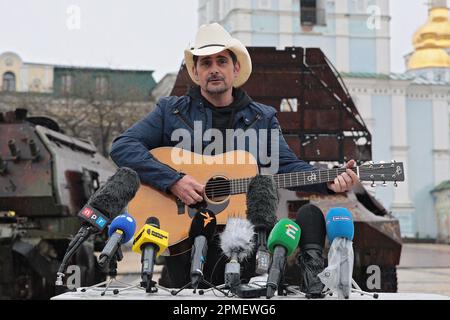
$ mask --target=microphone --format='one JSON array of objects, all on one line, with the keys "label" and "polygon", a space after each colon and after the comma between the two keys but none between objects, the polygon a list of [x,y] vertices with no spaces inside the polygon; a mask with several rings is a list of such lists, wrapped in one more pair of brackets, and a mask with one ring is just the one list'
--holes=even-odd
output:
[{"label": "microphone", "polygon": [[298,211],[296,219],[296,222],[302,230],[299,244],[300,248],[300,253],[298,257],[298,263],[300,267],[303,279],[301,291],[305,293],[307,298],[321,298],[325,297],[322,293],[324,286],[317,275],[324,270],[324,264],[323,249],[325,244],[326,230],[324,214],[316,205],[308,204],[301,207]]},{"label": "microphone", "polygon": [[353,241],[354,235],[354,226],[353,217],[350,211],[346,208],[339,207],[335,207],[330,209],[326,216],[326,226],[327,236],[331,243],[337,238],[343,238],[348,240]]},{"label": "microphone", "polygon": [[77,215],[82,219],[81,227],[76,236],[70,242],[57,273],[56,286],[63,286],[62,281],[68,262],[84,241],[92,234],[102,232],[110,220],[120,214],[129,202],[135,195],[139,187],[139,177],[135,171],[125,167],[118,169],[116,173],[109,178],[104,185],[99,188],[91,197],[86,204]]},{"label": "microphone", "polygon": [[127,214],[122,214],[124,215],[117,216],[111,223],[108,231],[109,239],[99,257],[99,266],[102,268],[109,263],[111,259],[116,253],[120,245],[129,241],[133,236],[136,230],[136,223],[135,219],[131,216]]},{"label": "microphone", "polygon": [[301,231],[300,227],[294,222],[288,218],[284,218],[277,223],[272,230],[268,238],[268,247],[273,256],[272,262],[270,266],[267,282],[267,292],[266,297],[269,298],[273,297],[282,277],[287,257],[293,253],[297,247],[300,239]]},{"label": "microphone", "polygon": [[137,253],[141,254],[141,262],[142,266],[141,271],[141,280],[142,278],[141,287],[145,287],[147,293],[155,292],[154,287],[155,282],[152,279],[155,261],[156,257],[166,250],[168,246],[168,232],[160,230],[160,223],[158,218],[154,217],[149,217],[144,225],[134,238],[132,250]]},{"label": "microphone", "polygon": [[328,253],[328,267],[318,275],[321,281],[330,289],[338,292],[338,299],[349,299],[352,282],[352,278],[354,257],[353,248],[354,226],[352,214],[347,208],[336,207],[329,210],[326,217],[326,222],[327,236],[331,243],[330,249]]},{"label": "microphone", "polygon": [[134,197],[140,185],[140,181],[137,173],[133,170],[127,167],[123,167],[118,169],[116,173],[109,178],[106,183],[97,190],[91,197],[86,204],[80,211],[78,216],[83,219],[84,224],[81,226],[91,225],[96,227],[99,231],[103,231],[109,219],[112,219],[121,214],[127,205]]},{"label": "microphone", "polygon": [[255,273],[261,275],[268,272],[270,261],[270,255],[267,249],[267,235],[276,223],[276,212],[279,200],[276,186],[272,176],[257,175],[249,182],[248,191],[246,199],[247,211],[247,218],[254,226],[257,236],[257,240],[256,244],[257,248],[256,259],[256,266]]},{"label": "microphone", "polygon": [[254,245],[253,239],[255,234],[253,225],[246,219],[238,218],[229,218],[224,230],[221,234],[220,243],[221,249],[223,252],[230,260],[225,267],[225,285],[230,288],[233,293],[236,289],[240,284],[240,263],[247,258],[253,253]]},{"label": "microphone", "polygon": [[206,258],[208,248],[208,244],[213,238],[216,228],[216,219],[214,213],[206,209],[202,209],[198,211],[192,220],[191,227],[189,231],[189,238],[192,243],[191,260],[191,268],[190,272],[191,278],[191,284],[194,289],[195,290],[203,279],[203,268]]}]

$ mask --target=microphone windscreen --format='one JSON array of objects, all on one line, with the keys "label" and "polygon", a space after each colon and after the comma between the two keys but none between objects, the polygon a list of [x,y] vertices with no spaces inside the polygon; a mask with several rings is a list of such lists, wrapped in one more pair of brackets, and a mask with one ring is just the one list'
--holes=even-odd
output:
[{"label": "microphone windscreen", "polygon": [[299,226],[292,220],[287,218],[283,218],[274,226],[268,238],[268,248],[271,253],[273,253],[276,246],[280,246],[284,247],[287,251],[286,256],[289,256],[294,252],[298,245],[300,238],[301,234],[301,230]]},{"label": "microphone windscreen", "polygon": [[111,223],[109,227],[108,232],[109,237],[115,232],[120,229],[123,233],[122,241],[120,242],[124,243],[128,242],[133,236],[136,230],[136,223],[135,219],[131,216],[127,214],[123,214],[116,217]]},{"label": "microphone windscreen", "polygon": [[326,225],[327,235],[331,243],[335,238],[345,238],[353,241],[354,233],[354,227],[353,218],[351,212],[346,208],[339,207],[335,207],[330,209],[326,217]]},{"label": "microphone windscreen", "polygon": [[116,173],[109,178],[106,183],[95,192],[88,201],[88,204],[95,208],[104,214],[110,219],[114,218],[120,214],[126,206],[134,197],[139,187],[140,183],[138,175],[135,171],[129,168],[123,167],[118,169]]},{"label": "microphone windscreen", "polygon": [[323,248],[325,244],[326,231],[325,218],[323,213],[320,208],[312,204],[308,204],[301,207],[298,211],[296,219],[296,223],[300,226],[302,232],[301,233],[300,243],[299,244],[301,249],[306,248],[312,245],[317,247]]},{"label": "microphone windscreen", "polygon": [[246,200],[247,208],[247,218],[257,229],[263,227],[268,230],[272,229],[276,222],[276,212],[279,199],[275,182],[272,176],[258,175],[253,177],[249,184]]},{"label": "microphone windscreen", "polygon": [[189,237],[192,244],[197,236],[205,236],[208,242],[212,240],[216,229],[216,223],[217,225],[216,219],[214,213],[210,211],[205,209],[200,209],[202,210],[198,211],[192,220],[191,227],[189,231]]},{"label": "microphone windscreen", "polygon": [[251,255],[253,251],[255,245],[253,241],[255,233],[253,225],[247,219],[237,218],[228,218],[224,231],[221,233],[220,242],[221,249],[228,258],[231,258],[232,253],[237,253],[238,257],[238,262],[240,262]]},{"label": "microphone windscreen", "polygon": [[156,217],[151,217],[147,218],[145,225],[146,224],[153,226],[157,228],[160,228],[160,223],[158,218]]}]

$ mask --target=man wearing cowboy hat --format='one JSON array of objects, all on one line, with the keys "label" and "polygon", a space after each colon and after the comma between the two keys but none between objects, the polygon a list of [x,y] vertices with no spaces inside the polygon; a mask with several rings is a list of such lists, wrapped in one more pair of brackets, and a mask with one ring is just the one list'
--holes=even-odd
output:
[{"label": "man wearing cowboy hat", "polygon": [[[163,146],[174,146],[177,142],[171,140],[172,132],[178,128],[193,128],[194,121],[201,121],[205,130],[213,128],[224,132],[228,129],[258,130],[265,129],[280,129],[274,108],[255,102],[240,88],[250,77],[252,69],[251,59],[246,47],[217,23],[212,23],[199,28],[194,44],[185,50],[185,62],[188,73],[197,87],[191,88],[187,95],[180,97],[166,97],[161,99],[154,110],[114,140],[111,149],[111,157],[118,166],[126,166],[136,170],[142,182],[153,186],[161,191],[174,194],[186,204],[191,205],[203,200],[204,186],[188,175],[181,174],[155,160],[147,150]],[[278,173],[309,171],[315,168],[296,157],[280,133],[279,138],[279,166]],[[348,170],[331,183],[302,187],[301,190],[323,193],[343,192],[351,189],[358,179],[353,171]],[[185,274],[174,269],[180,270],[180,261],[173,263],[167,258],[167,264],[173,287],[185,285]],[[207,278],[216,261],[220,256],[220,249],[215,250],[209,247],[207,262],[205,266],[205,278]],[[210,279],[214,283],[223,283],[223,272],[215,271],[222,278]],[[354,164],[353,159],[346,164],[350,169]],[[207,145],[207,141],[203,141],[203,146]],[[215,259],[209,259],[215,253]],[[189,263],[188,256],[185,263]]]}]

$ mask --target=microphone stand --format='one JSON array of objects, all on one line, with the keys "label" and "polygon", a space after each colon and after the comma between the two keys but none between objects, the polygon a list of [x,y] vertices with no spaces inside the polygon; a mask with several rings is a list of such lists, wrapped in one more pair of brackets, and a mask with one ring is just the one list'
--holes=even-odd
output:
[{"label": "microphone stand", "polygon": [[221,284],[221,285],[211,287],[204,290],[202,289],[199,290],[199,294],[202,295],[207,292],[212,291],[215,289],[220,290],[218,291],[225,289],[230,289],[230,290],[229,292],[223,294],[225,294],[228,298],[231,288],[225,284]]},{"label": "microphone stand", "polygon": [[[132,285],[116,279],[117,275],[117,262],[123,260],[123,255],[120,245],[118,249],[111,259],[109,265],[108,270],[108,275],[110,279],[86,288],[81,289],[81,292],[87,292],[87,290],[105,286],[101,293],[101,296],[104,296],[114,281],[124,287],[118,288],[114,288],[112,291],[114,295],[116,295],[123,291],[136,288],[142,290],[144,290],[148,293],[156,293],[160,289],[170,293],[170,290],[162,286],[158,285],[155,281],[151,280],[149,284],[142,282]],[[148,286],[151,291],[147,291]]]},{"label": "microphone stand", "polygon": [[171,291],[169,289],[158,284],[154,280],[146,278],[147,279],[140,282],[140,283],[129,288],[134,288],[136,287],[140,289],[142,289],[146,291],[146,293],[157,293],[159,288],[169,293],[171,293]]},{"label": "microphone stand", "polygon": [[354,279],[352,279],[352,287],[351,292],[359,293],[362,295],[360,296],[366,295],[371,296],[375,299],[378,299],[379,296],[378,293],[372,293],[364,291],[360,288]]},{"label": "microphone stand", "polygon": [[[373,293],[365,291],[362,290],[353,278],[351,281],[352,287],[350,291],[350,292],[354,293],[358,293],[362,296],[365,295],[370,296],[375,299],[378,299],[379,296],[378,293]],[[326,287],[325,286],[323,294],[333,296],[333,292],[330,288]]]},{"label": "microphone stand", "polygon": [[[119,245],[118,249],[109,262],[108,271],[109,280],[104,281],[89,287],[81,289],[81,292],[86,292],[87,290],[96,288],[101,287],[105,285],[105,287],[101,293],[101,296],[104,296],[113,282],[115,281],[123,285],[129,286],[129,284],[122,282],[121,281],[116,279],[117,273],[117,262],[122,260],[123,258],[123,254],[120,246]],[[118,294],[120,290],[116,288],[112,291],[114,295]]]},{"label": "microphone stand", "polygon": [[287,291],[288,286],[284,281],[284,275],[282,272],[280,279],[279,285],[277,291],[278,296],[286,296],[288,293],[288,289]]},{"label": "microphone stand", "polygon": [[117,262],[123,260],[123,255],[120,245],[117,251],[112,257],[109,263],[108,269],[108,273],[109,279],[89,287],[81,289],[81,292],[87,292],[87,290],[105,286],[101,293],[101,296],[104,296],[114,281],[127,287],[123,288],[114,288],[112,291],[115,296],[120,292],[131,287],[129,284],[116,279],[117,275]]},{"label": "microphone stand", "polygon": [[[362,295],[360,296],[366,295],[370,296],[375,299],[378,299],[379,296],[378,293],[372,293],[364,291],[360,288],[354,279],[352,277],[349,289],[347,285],[347,289],[349,293],[358,293]],[[348,258],[344,260],[343,264],[341,260],[341,271],[344,270],[344,275],[347,274],[345,271],[350,270],[350,264]],[[333,290],[325,285],[323,292],[325,295],[329,295],[332,296],[333,294]],[[339,287],[341,290],[345,289],[342,282],[341,283],[342,272],[340,272],[340,276],[339,274],[340,280]],[[344,294],[344,299],[350,299],[349,295]],[[340,295],[338,291],[338,299]]]},{"label": "microphone stand", "polygon": [[[203,278],[203,275],[201,275],[199,281],[198,279],[197,285],[194,289],[193,292],[195,295],[197,288],[197,286],[202,283],[210,287],[205,291],[201,289],[200,291],[199,289],[199,294],[202,295],[206,292],[211,291],[209,290],[215,289],[223,294],[228,297],[228,293],[221,289],[225,287],[225,284],[218,286],[216,286],[209,282]],[[176,295],[188,287],[193,285],[193,281],[191,281],[178,290],[172,290],[171,293],[174,297]]]}]

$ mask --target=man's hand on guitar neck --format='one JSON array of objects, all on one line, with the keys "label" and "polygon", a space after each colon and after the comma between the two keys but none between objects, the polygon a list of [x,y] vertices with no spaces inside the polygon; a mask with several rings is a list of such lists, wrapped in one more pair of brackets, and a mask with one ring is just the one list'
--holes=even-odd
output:
[{"label": "man's hand on guitar neck", "polygon": [[180,199],[187,205],[192,205],[198,202],[203,201],[203,197],[205,186],[199,183],[192,177],[188,175],[185,175],[172,186],[170,190],[174,195]]},{"label": "man's hand on guitar neck", "polygon": [[354,167],[356,163],[353,159],[346,163],[345,168],[347,168],[346,172],[343,173],[336,177],[334,181],[327,184],[328,188],[333,191],[337,193],[348,191],[352,189],[354,185],[359,179],[355,172],[349,169],[353,167]]}]

